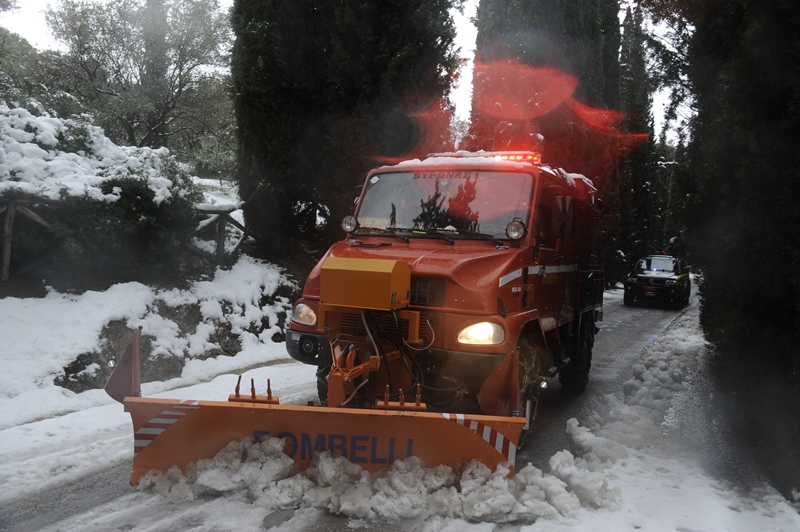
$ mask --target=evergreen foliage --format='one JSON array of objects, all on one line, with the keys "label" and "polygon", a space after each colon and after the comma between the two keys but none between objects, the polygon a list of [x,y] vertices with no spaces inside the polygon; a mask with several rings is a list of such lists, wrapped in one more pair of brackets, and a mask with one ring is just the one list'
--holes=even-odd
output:
[{"label": "evergreen foliage", "polygon": [[[625,30],[621,37],[619,19],[619,2],[615,0],[596,0],[579,2],[534,0],[519,1],[481,0],[477,14],[478,31],[476,61],[484,63],[512,59],[537,67],[554,68],[577,77],[579,82],[573,98],[594,108],[621,110],[628,114],[623,130],[632,133],[652,132],[651,104],[655,83],[646,68],[646,37],[638,19],[630,12],[625,20]],[[623,279],[631,263],[643,254],[664,248],[668,237],[664,233],[666,218],[665,206],[670,202],[671,167],[657,164],[656,145],[652,139],[635,150],[607,182],[603,199],[607,208],[597,227],[596,262],[606,269],[607,282],[612,285]],[[497,118],[481,116],[473,104],[472,131],[466,142],[470,149],[489,149],[493,142],[484,138],[496,129]],[[576,159],[590,159],[591,139],[579,128],[565,122],[559,125],[560,135],[571,136],[578,147],[574,152]],[[548,117],[533,128],[542,131],[553,128],[553,121],[561,118]],[[562,162],[568,170],[583,171],[578,160],[572,167]],[[547,163],[547,135],[544,136],[544,156]],[[473,102],[483,97],[477,90],[473,94]]]},{"label": "evergreen foliage", "polygon": [[35,212],[49,222],[52,228],[49,232],[22,216],[15,218],[13,264],[24,268],[46,260],[48,265],[43,274],[49,283],[58,284],[61,288],[102,289],[119,282],[137,281],[159,285],[176,286],[186,281],[183,275],[181,244],[191,239],[197,224],[197,218],[192,209],[200,194],[179,166],[165,159],[165,176],[173,180],[175,193],[170,199],[160,202],[154,201],[154,192],[149,188],[147,179],[134,176],[108,180],[102,184],[102,192],[109,193],[116,188],[120,199],[114,202],[100,201],[89,196],[77,197],[64,195],[61,201],[37,204]]},{"label": "evergreen foliage", "polygon": [[566,0],[480,0],[476,17],[477,35],[476,44],[478,61],[485,63],[513,58],[527,65],[559,69],[580,79],[576,95],[581,101],[600,107],[615,108],[618,101],[618,81],[620,32],[618,18],[619,0],[591,0],[579,2],[570,2]]},{"label": "evergreen foliage", "polygon": [[647,132],[651,135],[646,143],[636,148],[621,162],[612,182],[613,189],[606,191],[606,201],[613,200],[614,204],[601,225],[604,233],[598,247],[610,285],[625,278],[634,262],[644,255],[666,249],[664,232],[665,206],[669,198],[666,182],[668,178],[657,171],[656,159],[656,146],[653,139],[652,94],[655,88],[645,65],[645,35],[642,29],[641,13],[634,13],[629,7],[624,18],[620,57],[619,107],[628,116],[622,126],[628,132]]},{"label": "evergreen foliage", "polygon": [[800,18],[800,5],[793,1],[729,0],[725,2],[646,1],[641,2],[656,16],[696,27],[684,62],[678,61],[663,71],[686,72],[696,111],[686,145],[677,146],[674,198],[686,198],[669,206],[673,216],[684,213],[691,261],[701,275],[701,321],[706,338],[714,345],[722,399],[717,404],[735,413],[734,430],[749,441],[756,456],[761,458],[774,483],[786,493],[795,488],[800,461],[795,448],[800,435],[800,235],[800,209],[797,205],[800,131],[800,44],[795,35]]},{"label": "evergreen foliage", "polygon": [[[697,113],[687,154],[696,183],[688,211],[693,256],[704,271],[703,322],[710,340],[740,352],[745,346],[764,352],[764,360],[780,364],[784,371],[800,372],[799,339],[800,239],[797,233],[800,211],[797,205],[800,130],[800,60],[800,45],[792,32],[800,20],[800,5],[789,0],[765,3],[748,0],[726,1],[698,22],[691,52],[691,79],[696,97]],[[748,323],[746,338],[739,334],[741,323]]]},{"label": "evergreen foliage", "polygon": [[443,100],[459,64],[452,46],[456,29],[448,12],[459,0],[416,0],[315,2],[290,0],[235,1],[232,13],[232,25],[236,38],[232,59],[235,110],[238,127],[238,170],[241,198],[246,201],[245,214],[248,226],[272,244],[269,254],[283,253],[297,239],[324,244],[340,236],[338,222],[353,203],[352,188],[361,183],[367,170],[382,158],[403,156],[419,143],[423,133],[410,115],[423,111]]},{"label": "evergreen foliage", "polygon": [[[229,36],[227,16],[219,9],[217,0],[111,0],[101,3],[84,0],[61,0],[47,10],[47,24],[54,37],[66,46],[66,51],[42,54],[43,61],[34,80],[48,89],[38,96],[48,110],[63,117],[90,112],[114,143],[132,146],[167,147],[184,161],[193,163],[201,176],[227,176],[233,148],[233,126],[228,77],[222,71],[228,64],[225,49]],[[71,99],[57,98],[51,94],[53,86],[70,95]]]}]

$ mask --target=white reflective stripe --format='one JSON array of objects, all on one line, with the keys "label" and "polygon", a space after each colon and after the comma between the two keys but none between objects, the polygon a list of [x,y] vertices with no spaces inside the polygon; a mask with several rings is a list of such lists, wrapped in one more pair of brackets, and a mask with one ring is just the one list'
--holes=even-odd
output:
[{"label": "white reflective stripe", "polygon": [[495,445],[495,449],[500,453],[503,454],[503,447],[505,438],[502,434],[498,432]]},{"label": "white reflective stripe", "polygon": [[522,277],[522,269],[518,269],[514,271],[503,276],[499,280],[499,288],[518,278]]},{"label": "white reflective stripe", "polygon": [[166,415],[181,416],[185,416],[186,414],[185,412],[169,411],[168,410],[160,413],[159,415]]},{"label": "white reflective stripe", "polygon": [[482,436],[483,438],[486,442],[490,442],[491,435],[492,429],[488,426],[484,426],[483,428],[483,432]]},{"label": "white reflective stripe", "polygon": [[510,442],[509,441],[509,446],[508,459],[510,463],[514,464],[515,462],[516,446]]},{"label": "white reflective stripe", "polygon": [[478,422],[474,420],[470,420],[469,428],[473,431],[477,432],[479,426]]},{"label": "white reflective stripe", "polygon": [[538,274],[541,268],[544,268],[547,274],[556,273],[564,273],[573,272],[577,271],[577,264],[572,265],[554,266],[547,265],[541,266],[530,266],[527,268],[529,274]]},{"label": "white reflective stripe", "polygon": [[134,447],[146,447],[153,440],[134,440]]},{"label": "white reflective stripe", "polygon": [[153,418],[147,423],[149,424],[153,423],[158,424],[171,424],[175,423],[178,419],[179,418]]},{"label": "white reflective stripe", "polygon": [[158,428],[146,427],[146,426],[141,428],[136,431],[136,434],[153,434],[157,435],[163,433],[165,429],[163,428]]}]

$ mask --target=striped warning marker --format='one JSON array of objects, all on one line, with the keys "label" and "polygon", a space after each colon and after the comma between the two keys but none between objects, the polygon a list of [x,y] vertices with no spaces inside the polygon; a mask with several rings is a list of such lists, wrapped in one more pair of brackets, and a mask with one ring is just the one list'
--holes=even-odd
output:
[{"label": "striped warning marker", "polygon": [[471,430],[483,438],[483,440],[493,446],[497,452],[501,453],[509,462],[514,463],[516,455],[516,446],[502,434],[494,429],[469,417],[462,414],[442,413],[444,418],[457,423]]},{"label": "striped warning marker", "polygon": [[134,455],[141,451],[157,437],[178,420],[186,414],[183,410],[194,410],[199,409],[199,401],[195,400],[186,400],[175,406],[175,410],[164,410],[136,431],[134,435]]}]

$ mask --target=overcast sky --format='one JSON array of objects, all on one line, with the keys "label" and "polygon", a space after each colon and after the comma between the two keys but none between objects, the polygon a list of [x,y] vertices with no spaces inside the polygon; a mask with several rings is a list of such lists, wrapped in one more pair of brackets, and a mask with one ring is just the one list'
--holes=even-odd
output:
[{"label": "overcast sky", "polygon": [[[57,49],[58,45],[49,32],[46,26],[44,12],[47,7],[56,5],[58,0],[21,0],[19,9],[0,14],[0,25],[20,35],[39,50],[50,49]],[[468,118],[471,102],[472,61],[474,54],[476,29],[469,19],[474,16],[478,0],[467,0],[464,15],[455,13],[456,23],[459,29],[456,44],[461,50],[461,55],[470,61],[463,72],[459,86],[454,89],[452,97],[456,104],[458,115],[464,119]],[[220,6],[230,6],[234,0],[220,0]]]}]

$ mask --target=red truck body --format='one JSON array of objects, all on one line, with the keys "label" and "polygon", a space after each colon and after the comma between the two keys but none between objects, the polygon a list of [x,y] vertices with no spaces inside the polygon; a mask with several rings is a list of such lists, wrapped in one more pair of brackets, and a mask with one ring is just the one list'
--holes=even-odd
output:
[{"label": "red truck body", "polygon": [[[369,173],[351,218],[346,219],[347,238],[333,245],[309,275],[301,298],[295,305],[287,337],[287,350],[294,359],[318,366],[320,399],[326,401],[331,366],[339,366],[335,344],[344,339],[353,362],[350,367],[379,356],[384,348],[400,350],[399,363],[374,362],[370,374],[372,395],[360,405],[373,409],[377,397],[405,401],[421,396],[428,408],[477,414],[526,417],[530,428],[539,390],[558,374],[563,388],[577,394],[587,386],[596,323],[602,319],[603,271],[590,269],[593,225],[603,206],[590,180],[541,164],[537,153],[473,153],[457,152],[375,169]],[[410,276],[407,293],[393,294],[390,303],[372,305],[369,293],[383,291],[378,269],[400,263]],[[341,301],[353,298],[354,304],[325,302],[326,282],[328,292]]]}]

